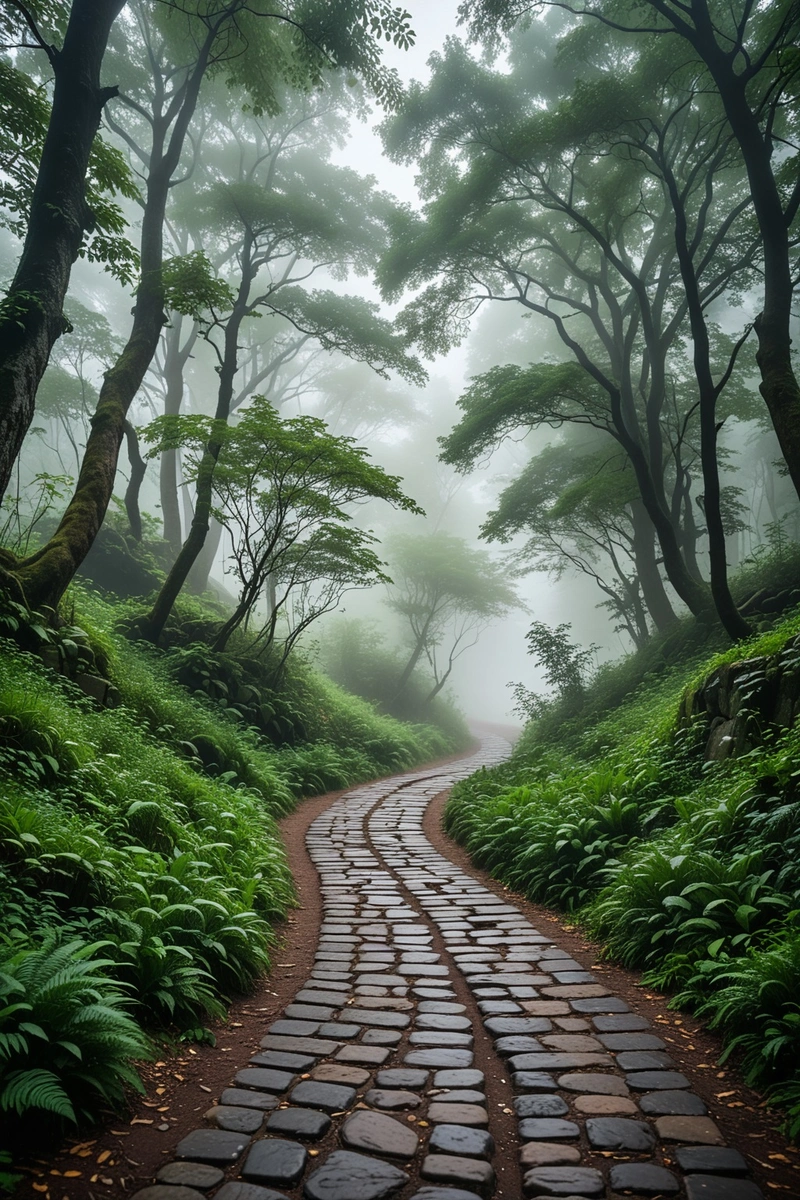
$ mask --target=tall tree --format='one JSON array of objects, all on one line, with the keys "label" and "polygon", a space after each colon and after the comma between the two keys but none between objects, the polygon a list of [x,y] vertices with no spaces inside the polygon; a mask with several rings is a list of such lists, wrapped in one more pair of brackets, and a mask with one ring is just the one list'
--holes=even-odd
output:
[{"label": "tall tree", "polygon": [[[407,13],[381,0],[343,0],[335,5],[320,3],[258,6],[243,0],[223,0],[159,19],[158,9],[144,11],[144,0],[134,15],[147,46],[152,31],[164,25],[173,44],[167,72],[168,87],[154,96],[153,119],[146,117],[150,132],[141,236],[141,272],[130,335],[120,357],[105,376],[75,493],[54,535],[44,547],[15,567],[6,583],[17,588],[32,607],[55,606],[89,550],[102,523],[113,489],[117,461],[128,412],[155,352],[165,318],[165,285],[163,277],[163,230],[168,195],[175,182],[205,75],[212,70],[224,71],[248,90],[252,103],[265,110],[278,108],[277,89],[285,84],[302,88],[321,86],[329,69],[343,68],[361,76],[384,103],[394,103],[399,89],[397,75],[381,64],[380,38],[408,46],[412,38]],[[25,431],[13,428],[15,451]]]},{"label": "tall tree", "polygon": [[[707,86],[716,90],[738,147],[747,176],[763,250],[763,305],[754,326],[758,341],[757,361],[761,376],[760,390],[768,409],[796,490],[800,496],[800,386],[792,359],[790,330],[796,274],[794,259],[796,240],[792,233],[800,205],[800,175],[798,171],[798,108],[796,100],[800,63],[796,48],[800,34],[800,8],[795,0],[775,0],[763,6],[743,0],[728,4],[718,0],[630,0],[623,3],[563,3],[559,0],[546,2],[604,26],[611,38],[624,34],[653,41],[677,40],[693,61],[705,69]],[[509,31],[539,8],[528,0],[471,0],[461,6],[460,15],[477,37],[495,39],[500,30]]]},{"label": "tall tree", "polygon": [[[387,124],[386,145],[400,159],[421,157],[428,206],[425,221],[408,214],[382,269],[387,294],[395,296],[405,283],[424,290],[405,312],[406,325],[435,350],[461,334],[466,316],[482,301],[513,302],[552,325],[580,369],[569,401],[574,419],[600,423],[628,455],[646,511],[656,530],[667,576],[692,613],[705,614],[712,600],[687,554],[674,488],[681,485],[680,463],[669,463],[670,442],[665,439],[673,357],[682,355],[689,303],[679,270],[675,214],[666,182],[637,151],[655,141],[678,183],[700,313],[727,289],[743,282],[752,262],[753,244],[746,231],[747,190],[729,183],[728,207],[720,203],[715,179],[726,154],[717,119],[678,100],[670,63],[655,63],[616,47],[591,64],[566,101],[541,94],[529,61],[531,37],[511,54],[511,69],[503,74],[476,63],[459,44],[450,43],[426,90],[416,88],[398,119]],[[550,397],[548,419],[565,419],[557,393]],[[590,414],[580,400],[582,391],[599,403]],[[537,397],[549,368],[542,363]],[[731,373],[726,368],[718,381],[720,391]]]},{"label": "tall tree", "polygon": [[379,499],[401,510],[420,515],[420,508],[401,490],[399,478],[385,474],[351,438],[333,436],[316,417],[281,419],[265,397],[255,397],[236,424],[213,434],[211,417],[160,417],[147,433],[157,450],[178,443],[186,449],[189,470],[196,478],[203,471],[209,442],[216,436],[221,444],[211,484],[217,515],[232,539],[231,570],[239,586],[238,604],[214,637],[214,649],[222,651],[235,631],[249,626],[260,606],[252,647],[260,652],[280,641],[279,670],[303,632],[321,616],[335,608],[347,590],[391,582],[373,548],[377,538],[353,524],[352,506]]},{"label": "tall tree", "polygon": [[[176,599],[206,541],[212,516],[213,476],[222,446],[224,431],[236,403],[246,398],[247,388],[234,388],[241,361],[241,331],[248,318],[275,316],[300,336],[367,362],[385,375],[389,367],[420,382],[425,376],[417,362],[406,355],[403,343],[370,304],[360,299],[304,287],[322,266],[342,276],[352,269],[365,271],[385,239],[382,211],[389,202],[354,171],[324,163],[324,154],[307,155],[305,146],[293,154],[279,137],[274,147],[267,129],[249,150],[254,165],[246,181],[218,186],[195,202],[218,239],[227,236],[234,248],[237,284],[231,308],[210,333],[218,361],[219,384],[213,430],[198,470],[194,514],[188,535],[146,621],[141,624],[142,634],[157,642]],[[265,381],[272,372],[272,361],[284,359],[288,348],[279,336],[246,375],[249,383]]]},{"label": "tall tree", "polygon": [[390,569],[395,583],[387,598],[388,605],[403,621],[410,652],[397,684],[397,695],[403,692],[420,660],[426,662],[435,682],[426,699],[431,700],[444,688],[458,659],[476,644],[481,632],[493,620],[520,606],[519,598],[502,569],[485,551],[470,548],[463,540],[442,530],[426,537],[411,533],[395,536],[389,544]]},{"label": "tall tree", "polygon": [[[10,62],[0,66],[0,110],[2,114],[5,181],[0,196],[16,214],[16,227],[25,237],[16,272],[0,307],[0,500],[5,492],[20,446],[33,418],[36,392],[55,342],[64,331],[63,307],[72,267],[88,235],[97,227],[102,190],[95,187],[86,197],[90,160],[104,107],[118,89],[101,85],[100,72],[111,28],[125,0],[74,0],[70,8],[59,2],[29,6],[18,1],[0,6],[0,38],[4,44],[28,46],[46,58],[53,79],[53,96],[49,114],[41,89],[34,88]],[[95,167],[106,172],[105,183],[131,192],[121,160],[96,154]],[[118,212],[106,211],[112,226],[119,231]]]},{"label": "tall tree", "polygon": [[501,492],[496,509],[488,514],[480,536],[509,545],[517,535],[526,539],[512,554],[518,571],[542,570],[559,579],[568,571],[577,572],[592,580],[605,598],[602,602],[616,622],[615,630],[626,632],[635,648],[643,646],[649,637],[648,612],[642,589],[643,565],[638,560],[634,506],[640,501],[635,481],[623,454],[609,454],[609,447],[582,444],[573,436],[550,446],[534,456],[515,479]]}]

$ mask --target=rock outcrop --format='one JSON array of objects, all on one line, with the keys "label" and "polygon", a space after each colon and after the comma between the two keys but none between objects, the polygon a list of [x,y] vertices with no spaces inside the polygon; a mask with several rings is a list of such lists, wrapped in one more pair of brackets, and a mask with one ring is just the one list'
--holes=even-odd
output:
[{"label": "rock outcrop", "polygon": [[761,740],[769,727],[790,727],[800,713],[800,635],[790,640],[778,653],[724,664],[714,670],[699,688],[688,690],[683,696],[679,721],[684,725],[690,721],[705,720],[708,732],[705,753],[706,760],[720,760],[745,753]]}]

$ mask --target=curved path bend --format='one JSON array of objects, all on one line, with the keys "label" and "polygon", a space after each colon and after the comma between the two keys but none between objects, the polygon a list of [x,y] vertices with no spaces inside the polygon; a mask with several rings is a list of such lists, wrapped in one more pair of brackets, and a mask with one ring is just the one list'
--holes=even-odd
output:
[{"label": "curved path bend", "polygon": [[[133,1200],[434,1200],[518,1200],[522,1197],[676,1197],[680,1200],[760,1200],[740,1152],[729,1146],[647,1022],[531,924],[521,912],[434,849],[423,832],[423,815],[433,797],[482,766],[507,757],[508,742],[489,736],[475,755],[438,769],[415,772],[351,790],[313,820],[305,840],[320,877],[324,916],[314,967],[294,999],[265,1031],[261,1048],[206,1115],[206,1124],[184,1138],[153,1184],[137,1192]],[[517,1138],[509,1138],[509,1114],[516,1117]]]}]

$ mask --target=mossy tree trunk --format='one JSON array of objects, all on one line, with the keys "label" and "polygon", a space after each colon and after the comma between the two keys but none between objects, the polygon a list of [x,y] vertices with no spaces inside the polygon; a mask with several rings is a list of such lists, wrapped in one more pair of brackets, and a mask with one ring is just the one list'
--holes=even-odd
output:
[{"label": "mossy tree trunk", "polygon": [[63,305],[74,263],[86,232],[92,228],[93,215],[86,201],[86,178],[90,152],[106,102],[117,93],[116,87],[100,87],[100,70],[112,24],[123,7],[123,0],[73,0],[62,49],[45,48],[54,72],[53,104],[32,200],[26,236],[18,266],[0,313],[0,500],[6,491],[14,464],[34,414],[36,392],[47,365],[52,346],[64,331]]}]

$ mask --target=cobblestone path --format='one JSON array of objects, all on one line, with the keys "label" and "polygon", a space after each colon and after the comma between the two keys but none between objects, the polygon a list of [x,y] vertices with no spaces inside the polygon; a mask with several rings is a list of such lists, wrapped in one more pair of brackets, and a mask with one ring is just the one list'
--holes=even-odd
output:
[{"label": "cobblestone path", "polygon": [[[478,768],[506,757],[508,743],[489,737],[475,756],[434,772],[419,772],[355,789],[331,805],[309,828],[307,845],[320,875],[324,912],[315,968],[280,1018],[266,1028],[262,1047],[206,1116],[206,1126],[186,1136],[153,1185],[139,1191],[133,1200],[296,1200],[468,1200],[493,1196],[499,1174],[505,1197],[677,1197],[681,1200],[757,1200],[763,1194],[749,1179],[742,1154],[724,1144],[720,1132],[648,1023],[542,934],[517,910],[437,852],[422,833],[423,812],[432,797]],[[486,1096],[517,1116],[518,1143],[499,1158],[492,1135],[493,1115]],[[494,1043],[476,1065],[475,1028],[480,1021]]]}]

